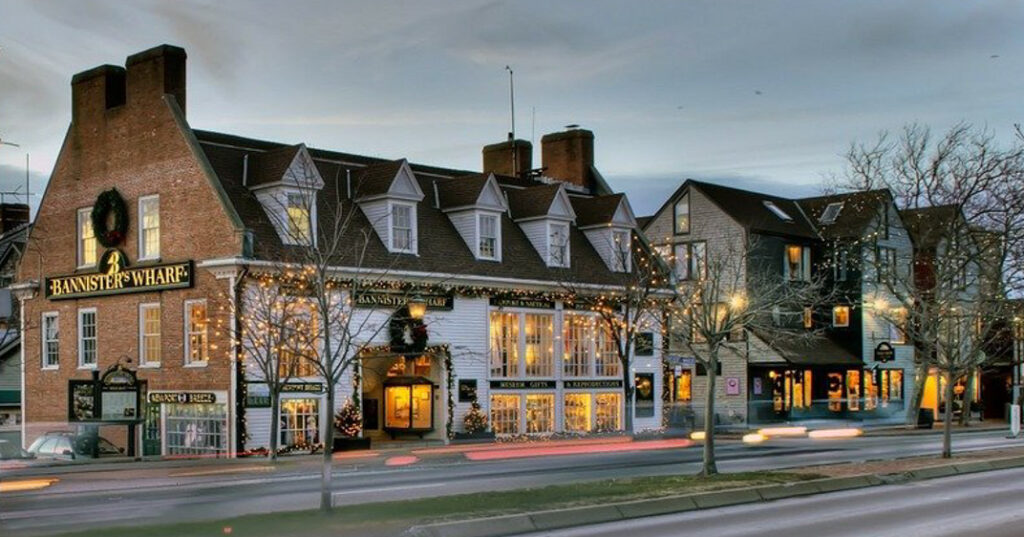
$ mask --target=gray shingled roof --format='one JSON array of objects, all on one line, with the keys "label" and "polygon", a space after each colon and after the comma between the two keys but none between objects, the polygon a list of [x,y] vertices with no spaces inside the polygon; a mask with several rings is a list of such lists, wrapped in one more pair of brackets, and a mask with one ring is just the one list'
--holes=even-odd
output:
[{"label": "gray shingled roof", "polygon": [[530,188],[520,189],[507,189],[509,205],[513,218],[518,219],[541,217],[547,215],[558,192],[560,184],[539,184]]},{"label": "gray shingled roof", "polygon": [[620,204],[624,196],[622,193],[585,198],[572,196],[571,201],[573,208],[577,215],[577,226],[584,227],[611,223]]},{"label": "gray shingled roof", "polygon": [[[798,200],[807,215],[825,238],[855,238],[862,237],[870,225],[887,205],[892,203],[891,193],[885,189],[874,190],[843,193],[825,196],[806,198]],[[843,203],[842,208],[834,222],[830,224],[819,221],[829,203]]]}]

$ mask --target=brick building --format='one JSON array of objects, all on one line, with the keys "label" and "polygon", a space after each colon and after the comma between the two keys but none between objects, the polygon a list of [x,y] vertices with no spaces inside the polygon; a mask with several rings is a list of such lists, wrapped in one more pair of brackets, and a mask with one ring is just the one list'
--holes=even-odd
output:
[{"label": "brick building", "polygon": [[324,380],[306,369],[292,381],[280,400],[280,445],[314,445],[346,398],[362,402],[364,435],[401,437],[405,431],[442,441],[462,428],[462,418],[477,399],[498,435],[577,433],[622,429],[629,384],[642,386],[634,421],[637,430],[661,427],[659,330],[651,328],[648,347],[625,370],[615,361],[613,344],[591,313],[564,300],[566,282],[603,293],[622,288],[633,245],[643,243],[626,196],[611,192],[593,165],[593,134],[580,128],[542,138],[543,174],[532,169],[532,146],[520,139],[483,148],[483,171],[453,170],[191,129],[186,119],[185,50],[165,45],[128,57],[125,67],[103,66],[73,76],[73,119],[28,241],[31,254],[21,264],[16,287],[23,300],[25,444],[47,430],[98,427],[102,436],[125,448],[141,443],[140,455],[229,455],[236,450],[268,447],[271,421],[266,382],[219,322],[251,304],[252,274],[281,263],[319,237],[332,209],[351,211],[353,237],[369,237],[364,263],[334,267],[338,273],[371,275],[382,289],[366,295],[362,313],[374,323],[386,323],[404,299],[387,294],[388,287],[414,288],[428,297],[426,317],[431,351],[413,356],[395,352],[386,329],[374,332],[356,378],[348,371],[337,391],[335,408],[325,408]]}]

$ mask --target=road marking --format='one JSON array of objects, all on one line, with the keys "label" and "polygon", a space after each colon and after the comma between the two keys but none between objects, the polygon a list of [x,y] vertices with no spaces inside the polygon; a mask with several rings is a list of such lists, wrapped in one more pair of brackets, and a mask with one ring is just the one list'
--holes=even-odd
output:
[{"label": "road marking", "polygon": [[235,473],[262,472],[272,472],[276,470],[272,467],[268,466],[251,466],[247,467],[227,468],[220,469],[186,472],[168,474],[168,477],[189,477],[226,474]]}]

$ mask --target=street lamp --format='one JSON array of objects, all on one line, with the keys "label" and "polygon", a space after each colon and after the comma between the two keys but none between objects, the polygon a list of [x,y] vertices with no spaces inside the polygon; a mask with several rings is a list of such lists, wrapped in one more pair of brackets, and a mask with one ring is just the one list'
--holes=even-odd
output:
[{"label": "street lamp", "polygon": [[422,320],[425,314],[427,306],[426,301],[422,296],[417,293],[408,301],[407,305],[411,319]]}]

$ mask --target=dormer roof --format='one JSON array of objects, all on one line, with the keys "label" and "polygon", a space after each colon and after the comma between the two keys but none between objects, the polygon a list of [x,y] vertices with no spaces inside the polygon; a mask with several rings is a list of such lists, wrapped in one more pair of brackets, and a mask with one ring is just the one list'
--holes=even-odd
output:
[{"label": "dormer roof", "polygon": [[304,143],[284,146],[257,154],[250,159],[247,184],[252,189],[257,189],[282,185],[319,189],[323,187],[323,180]]},{"label": "dormer roof", "polygon": [[621,193],[586,198],[578,197],[571,198],[572,205],[577,216],[577,224],[581,229],[590,227],[605,226],[627,227],[632,229],[637,227],[637,221],[625,195]]},{"label": "dormer roof", "polygon": [[419,201],[423,199],[424,195],[406,159],[402,159],[394,161],[386,161],[370,164],[355,174],[353,178],[353,195],[356,201],[368,201],[373,199],[386,197]]},{"label": "dormer roof", "polygon": [[542,218],[551,218],[571,221],[576,219],[576,214],[562,184],[548,184],[535,186],[518,190],[508,190],[508,204],[514,220],[519,221]]},{"label": "dormer roof", "polygon": [[438,202],[440,209],[446,212],[469,208],[486,209],[503,211],[507,209],[503,193],[494,175],[490,173],[477,174],[449,179],[436,182],[438,197]]}]

